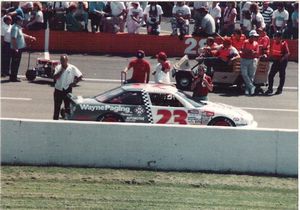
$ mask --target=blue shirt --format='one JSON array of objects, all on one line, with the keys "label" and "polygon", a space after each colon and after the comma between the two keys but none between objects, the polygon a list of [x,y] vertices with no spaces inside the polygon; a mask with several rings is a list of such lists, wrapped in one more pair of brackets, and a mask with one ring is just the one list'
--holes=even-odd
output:
[{"label": "blue shirt", "polygon": [[[16,39],[17,49],[22,49],[26,47],[26,44],[24,36],[22,31],[22,27],[17,24],[14,24],[11,29],[11,36],[12,40],[14,38]],[[11,49],[13,49],[13,46],[11,42]]]},{"label": "blue shirt", "polygon": [[102,11],[104,10],[106,5],[105,4],[103,1],[99,1],[95,2],[89,2],[89,12],[95,13],[95,11]]}]

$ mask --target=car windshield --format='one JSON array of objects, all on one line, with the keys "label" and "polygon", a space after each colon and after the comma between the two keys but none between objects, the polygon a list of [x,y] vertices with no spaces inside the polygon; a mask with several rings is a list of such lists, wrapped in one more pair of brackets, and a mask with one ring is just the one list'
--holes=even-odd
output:
[{"label": "car windshield", "polygon": [[183,98],[191,104],[196,108],[201,107],[206,104],[204,103],[206,102],[197,102],[189,95],[181,91],[178,91],[177,94],[181,97]]},{"label": "car windshield", "polygon": [[124,92],[124,90],[120,87],[113,89],[103,93],[99,95],[95,96],[95,99],[100,102],[104,102],[111,98],[116,96]]}]

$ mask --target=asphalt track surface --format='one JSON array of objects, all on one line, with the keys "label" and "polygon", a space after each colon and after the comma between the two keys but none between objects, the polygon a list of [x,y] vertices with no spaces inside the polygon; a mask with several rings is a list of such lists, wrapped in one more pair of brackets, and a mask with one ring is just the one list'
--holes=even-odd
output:
[{"label": "asphalt track surface", "polygon": [[[265,96],[261,95],[255,96],[246,96],[238,92],[234,88],[218,89],[209,95],[209,100],[228,104],[242,108],[253,114],[259,128],[294,129],[298,129],[298,63],[292,62],[288,63],[285,89],[281,95]],[[23,55],[19,71],[22,82],[16,83],[9,82],[7,78],[1,78],[1,118],[8,118],[45,119],[51,120],[53,112],[53,85],[51,80],[43,78],[38,78],[32,82],[28,82],[24,76],[28,65],[28,53],[23,53]],[[69,56],[69,62],[78,67],[82,72],[84,76],[84,81],[80,82],[73,91],[74,95],[92,96],[115,87],[120,86],[120,73],[127,65],[134,55],[125,56],[99,55],[89,55],[75,54]],[[30,67],[34,66],[36,58],[43,56],[43,53],[32,53]],[[156,58],[147,57],[154,69],[156,62]],[[60,54],[51,54],[51,59],[59,59]],[[172,63],[176,62],[179,58],[170,58]],[[276,87],[278,83],[278,76],[277,74],[274,86]],[[153,81],[153,76],[149,79]]]}]

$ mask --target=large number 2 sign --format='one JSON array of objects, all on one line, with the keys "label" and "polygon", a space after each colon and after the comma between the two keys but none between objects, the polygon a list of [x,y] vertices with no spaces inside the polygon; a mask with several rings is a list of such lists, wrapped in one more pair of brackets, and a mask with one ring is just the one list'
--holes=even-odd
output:
[{"label": "large number 2 sign", "polygon": [[[187,124],[186,117],[187,119],[187,113],[185,111],[181,110],[174,110],[173,113],[171,111],[167,110],[158,110],[157,113],[157,115],[162,115],[161,119],[156,123],[160,124],[173,123],[183,124]],[[172,117],[172,113],[174,117],[173,121],[175,122],[169,122]]]},{"label": "large number 2 sign", "polygon": [[[189,38],[185,40],[185,45],[186,43],[187,47],[184,52],[184,54],[192,55],[196,55],[199,48],[200,48],[204,47],[206,43],[206,39],[203,39],[199,40],[199,43],[196,39],[192,38]],[[198,43],[198,47],[197,45]]]}]

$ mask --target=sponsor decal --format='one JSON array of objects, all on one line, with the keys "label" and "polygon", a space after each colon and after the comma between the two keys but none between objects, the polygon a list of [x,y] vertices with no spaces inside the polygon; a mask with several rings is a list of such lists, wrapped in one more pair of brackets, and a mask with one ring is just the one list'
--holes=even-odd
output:
[{"label": "sponsor decal", "polygon": [[188,110],[189,115],[190,114],[194,114],[193,115],[199,114],[199,110]]},{"label": "sponsor decal", "polygon": [[203,114],[208,117],[211,117],[215,115],[215,113],[210,111],[204,111]]},{"label": "sponsor decal", "polygon": [[80,109],[86,111],[108,111],[119,112],[130,113],[130,108],[128,107],[126,107],[118,105],[94,105],[84,104],[80,104]]},{"label": "sponsor decal", "polygon": [[145,117],[139,116],[134,117],[136,116],[130,116],[128,117],[127,117],[125,121],[128,122],[134,122],[141,121],[145,121]]},{"label": "sponsor decal", "polygon": [[133,112],[140,116],[141,115],[145,113],[145,109],[141,106],[136,107],[133,111],[135,111]]}]

